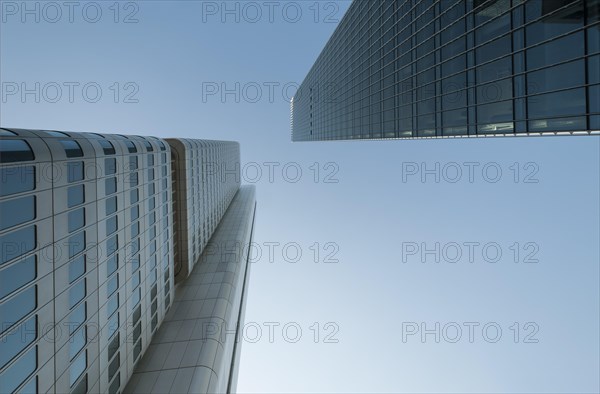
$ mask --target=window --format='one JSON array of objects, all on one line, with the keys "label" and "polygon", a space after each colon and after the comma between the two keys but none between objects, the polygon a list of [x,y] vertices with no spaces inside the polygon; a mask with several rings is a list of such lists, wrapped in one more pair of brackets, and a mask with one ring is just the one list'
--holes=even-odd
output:
[{"label": "window", "polygon": [[153,150],[153,148],[149,141],[144,140],[146,141],[144,141],[144,145],[146,148],[147,152],[152,152]]},{"label": "window", "polygon": [[506,101],[502,102],[498,102],[490,104],[481,105],[477,106],[477,123],[483,124],[486,123],[501,123],[509,121],[512,121],[512,101]]},{"label": "window", "polygon": [[85,254],[78,257],[69,263],[69,284],[73,283],[76,280],[83,275],[86,271],[86,258]]},{"label": "window", "polygon": [[11,366],[0,375],[0,392],[5,393],[13,393],[17,388],[20,385],[37,369],[37,347],[34,347],[21,357]]},{"label": "window", "polygon": [[78,307],[69,315],[68,320],[70,324],[68,325],[69,335],[72,335],[83,323],[86,319],[86,303],[84,302]]},{"label": "window", "polygon": [[85,370],[87,366],[87,351],[84,351],[73,361],[71,366],[70,373],[70,385],[71,387],[77,382],[78,378],[82,375]]},{"label": "window", "polygon": [[106,241],[106,252],[109,256],[113,254],[117,251],[118,247],[118,234],[110,238]]},{"label": "window", "polygon": [[109,276],[113,274],[118,268],[118,254],[116,254],[112,256],[107,260],[107,276]]},{"label": "window", "polygon": [[137,170],[138,168],[138,161],[137,156],[133,156],[129,157],[129,166],[128,170]]},{"label": "window", "polygon": [[115,154],[115,150],[114,147],[111,142],[108,141],[103,139],[98,140],[98,141],[102,148],[105,155],[111,155]]},{"label": "window", "polygon": [[119,280],[118,273],[108,280],[107,285],[107,296],[111,296],[116,291],[117,291],[119,284]]},{"label": "window", "polygon": [[0,299],[21,288],[32,281],[37,277],[37,270],[36,261],[37,257],[34,255],[26,258],[0,271]]},{"label": "window", "polygon": [[148,186],[148,195],[154,195],[155,193],[155,187],[154,183],[150,183]]},{"label": "window", "polygon": [[0,231],[35,219],[36,213],[36,200],[34,195],[2,202],[0,204]]},{"label": "window", "polygon": [[148,179],[149,181],[153,181],[155,179],[154,176],[154,169],[149,169],[148,172]]},{"label": "window", "polygon": [[583,25],[583,7],[581,1],[576,1],[570,6],[557,12],[555,12],[573,0],[553,0],[551,1],[538,1],[528,2],[526,6],[526,18],[528,22],[543,16],[548,15],[541,20],[526,26],[527,47],[538,43],[569,32]]},{"label": "window", "polygon": [[134,238],[138,236],[139,234],[139,222],[136,222],[131,225],[131,238]]},{"label": "window", "polygon": [[110,385],[109,390],[109,394],[118,394],[120,385],[120,373],[118,373],[116,377],[112,383]]},{"label": "window", "polygon": [[584,115],[586,112],[586,97],[584,88],[579,88],[555,93],[551,93],[531,96],[527,99],[528,105],[529,118],[546,118],[577,115]]},{"label": "window", "polygon": [[35,249],[36,243],[36,226],[30,226],[25,228],[0,236],[0,245],[2,245],[2,251],[0,255],[0,265],[29,252]]},{"label": "window", "polygon": [[133,220],[137,220],[139,217],[139,206],[137,205],[131,208],[131,218],[130,218],[133,222]]},{"label": "window", "polygon": [[78,205],[83,204],[85,201],[84,185],[83,184],[75,186],[67,188],[67,203],[69,208],[74,207]]},{"label": "window", "polygon": [[131,285],[134,289],[138,287],[141,282],[141,276],[140,272],[137,272],[137,273],[133,275]]},{"label": "window", "polygon": [[573,59],[584,55],[584,35],[581,30],[580,32],[563,37],[529,49],[526,52],[527,69],[531,70],[547,66],[553,64]]},{"label": "window", "polygon": [[132,308],[136,306],[140,302],[141,298],[141,290],[138,286],[133,292],[133,294],[131,298],[131,304]]},{"label": "window", "polygon": [[477,86],[477,103],[482,104],[491,102],[507,100],[513,98],[513,93],[512,78],[506,78],[506,79],[482,85]]},{"label": "window", "polygon": [[0,325],[0,334],[1,334],[11,327],[37,307],[37,297],[36,286],[32,286],[0,305],[0,315],[4,320],[2,325]]},{"label": "window", "polygon": [[111,175],[116,173],[116,159],[114,158],[108,158],[110,159],[105,159],[104,164],[105,162],[105,175]]},{"label": "window", "polygon": [[118,224],[118,220],[117,216],[114,216],[106,220],[106,234],[107,236],[117,231]]},{"label": "window", "polygon": [[0,163],[5,163],[25,161],[30,161],[36,159],[31,148],[28,143],[24,140],[12,139],[4,139],[0,141]]},{"label": "window", "polygon": [[154,155],[152,154],[148,154],[147,156],[147,160],[148,166],[153,166],[154,164]]},{"label": "window", "polygon": [[495,58],[500,57],[511,52],[511,46],[512,44],[510,35],[506,35],[489,43],[479,47],[475,49],[477,63],[480,64],[484,63]]},{"label": "window", "polygon": [[84,250],[86,246],[85,231],[83,231],[71,237],[68,240],[68,255],[70,259],[75,256]]},{"label": "window", "polygon": [[105,180],[105,195],[108,195],[116,193],[117,189],[117,179],[118,178],[114,177]]},{"label": "window", "polygon": [[108,331],[108,338],[111,338],[114,334],[114,333],[118,331],[119,327],[119,313],[115,313],[109,320],[108,325],[107,323]]},{"label": "window", "polygon": [[75,285],[69,290],[69,304],[71,310],[75,306],[85,297],[86,293],[86,280],[85,278],[79,282]]},{"label": "window", "polygon": [[34,190],[35,186],[35,166],[18,166],[20,167],[6,168],[0,168],[0,196],[6,196],[24,192]]},{"label": "window", "polygon": [[111,341],[108,346],[108,361],[110,361],[116,352],[119,348],[120,340],[120,336],[118,333]]},{"label": "window", "polygon": [[108,198],[105,203],[106,207],[105,211],[106,213],[106,215],[110,215],[116,212],[117,210],[117,198],[116,196],[114,197]]},{"label": "window", "polygon": [[109,375],[108,377],[109,381],[111,380],[119,369],[120,363],[120,355],[118,352],[117,354],[112,362],[110,363],[109,368]]},{"label": "window", "polygon": [[117,293],[111,298],[109,300],[107,304],[107,316],[110,316],[118,309],[119,305],[119,294]]},{"label": "window", "polygon": [[0,370],[17,355],[37,338],[37,317],[34,315],[28,320],[20,325],[0,341]]},{"label": "window", "polygon": [[59,141],[65,150],[66,155],[68,158],[77,157],[81,157],[83,156],[83,152],[80,146],[76,141],[72,140],[61,140]]},{"label": "window", "polygon": [[477,83],[479,84],[499,79],[508,77],[512,75],[512,62],[510,57],[506,57],[501,59],[500,59],[484,65],[478,66],[476,70],[476,75]]},{"label": "window", "polygon": [[81,228],[85,225],[85,208],[81,208],[74,211],[68,213],[68,228],[69,234]]},{"label": "window", "polygon": [[165,151],[166,149],[165,145],[162,141],[158,140],[157,142],[160,147],[160,149],[161,151]]},{"label": "window", "polygon": [[584,59],[532,72],[527,75],[527,92],[529,95],[567,88],[580,86],[585,84],[585,64]]},{"label": "window", "polygon": [[130,172],[130,173],[126,175],[128,181],[127,182],[130,187],[139,185],[138,184],[138,173],[136,172]]},{"label": "window", "polygon": [[138,189],[133,189],[135,190],[131,190],[130,195],[130,203],[133,204],[138,202],[139,200],[139,193]]},{"label": "window", "polygon": [[67,179],[69,183],[80,181],[84,179],[84,163],[82,162],[68,162],[67,165]]},{"label": "window", "polygon": [[127,140],[126,139],[125,144],[128,149],[128,152],[131,153],[136,153],[137,151],[137,149],[135,145],[132,141]]},{"label": "window", "polygon": [[73,360],[77,354],[81,351],[87,342],[87,335],[86,328],[85,325],[82,329],[77,332],[69,339],[70,346],[69,348],[70,360]]}]

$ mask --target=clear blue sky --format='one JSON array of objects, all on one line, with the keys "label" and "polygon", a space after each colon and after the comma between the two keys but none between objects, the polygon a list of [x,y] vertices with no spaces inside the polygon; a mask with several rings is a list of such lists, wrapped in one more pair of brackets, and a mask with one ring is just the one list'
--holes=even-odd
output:
[{"label": "clear blue sky", "polygon": [[[113,2],[79,3],[70,11],[39,3],[39,23],[22,9],[22,2],[3,1],[0,37],[1,126],[232,140],[241,142],[244,182],[257,184],[258,210],[254,250],[238,391],[249,392],[599,392],[599,338],[600,138],[580,137],[362,142],[290,143],[288,99],[309,70],[350,2],[227,2],[228,15],[223,2],[179,1],[121,2],[116,9]],[[431,173],[421,180],[421,162],[430,170],[439,165],[439,183]],[[435,253],[421,255],[422,248],[434,249],[438,243],[441,262],[435,263]],[[421,339],[421,329],[434,330],[440,324],[440,342],[432,332]],[[21,95],[23,88],[34,89],[39,82],[39,104],[34,94]],[[469,245],[473,245],[473,262],[469,262]],[[463,255],[456,261],[457,243]],[[498,326],[503,335],[494,342]],[[294,344],[298,327],[303,333]],[[457,325],[463,334],[456,339]],[[268,245],[273,245],[272,263]]]}]

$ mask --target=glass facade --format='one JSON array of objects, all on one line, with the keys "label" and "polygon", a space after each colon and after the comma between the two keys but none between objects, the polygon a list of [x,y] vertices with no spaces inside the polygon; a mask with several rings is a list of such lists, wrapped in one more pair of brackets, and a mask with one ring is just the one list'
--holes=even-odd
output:
[{"label": "glass facade", "polygon": [[550,133],[597,133],[600,127],[600,0],[377,0],[373,1],[354,1],[292,100],[292,140],[297,141],[353,139],[417,138],[458,136],[507,135]]}]

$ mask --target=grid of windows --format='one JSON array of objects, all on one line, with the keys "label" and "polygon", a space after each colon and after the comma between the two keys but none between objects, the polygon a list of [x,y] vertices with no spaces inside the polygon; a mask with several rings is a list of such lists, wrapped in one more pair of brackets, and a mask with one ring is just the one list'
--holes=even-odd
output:
[{"label": "grid of windows", "polygon": [[294,141],[349,139],[437,137],[463,135],[510,135],[526,133],[591,132],[600,130],[600,0],[559,0],[547,1],[525,0],[378,0],[353,2],[292,101],[292,137]]}]

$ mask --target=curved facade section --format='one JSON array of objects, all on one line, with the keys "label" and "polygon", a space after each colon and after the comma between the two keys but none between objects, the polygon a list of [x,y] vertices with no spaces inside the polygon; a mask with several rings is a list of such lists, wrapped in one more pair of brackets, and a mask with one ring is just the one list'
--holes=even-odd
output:
[{"label": "curved facade section", "polygon": [[230,203],[240,186],[240,151],[238,142],[213,141],[188,139],[166,139],[171,147],[174,166],[174,180],[176,187],[174,191],[174,201],[177,213],[175,225],[177,234],[175,251],[176,255],[175,278],[178,283],[189,276]]},{"label": "curved facade section", "polygon": [[481,136],[575,135],[600,134],[600,5],[597,0],[390,0],[356,1],[351,5],[292,100],[292,141],[366,139],[476,137]]},{"label": "curved facade section", "polygon": [[248,258],[256,207],[254,186],[241,186],[191,274],[177,288],[174,304],[126,388],[125,393],[222,393],[235,391],[235,383],[241,343],[239,327],[243,325],[244,298],[250,266]]},{"label": "curved facade section", "polygon": [[116,393],[121,391],[172,303],[174,282],[173,220],[170,146],[158,138],[34,130],[0,129],[0,241],[2,248],[0,259],[0,312],[2,328],[0,335],[0,392],[51,392],[64,393],[101,392]]}]

